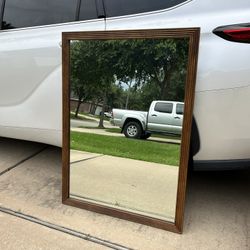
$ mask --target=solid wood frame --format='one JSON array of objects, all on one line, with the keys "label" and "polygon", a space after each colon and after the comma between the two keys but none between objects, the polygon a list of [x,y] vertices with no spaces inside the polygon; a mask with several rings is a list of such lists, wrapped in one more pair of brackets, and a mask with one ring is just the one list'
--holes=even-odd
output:
[{"label": "solid wood frame", "polygon": [[[62,58],[63,92],[63,126],[62,173],[62,200],[63,204],[69,205],[116,217],[127,220],[144,224],[178,233],[182,233],[183,227],[186,186],[188,164],[190,145],[190,139],[192,120],[194,97],[199,45],[200,28],[182,28],[180,29],[163,29],[141,30],[104,31],[82,32],[68,32],[62,33]],[[70,98],[70,40],[95,40],[139,39],[144,39],[147,38],[189,38],[188,66],[185,87],[185,93],[184,104],[185,102],[181,145],[177,195],[175,217],[175,223],[151,217],[110,207],[103,205],[75,199],[69,197],[70,179]]]}]

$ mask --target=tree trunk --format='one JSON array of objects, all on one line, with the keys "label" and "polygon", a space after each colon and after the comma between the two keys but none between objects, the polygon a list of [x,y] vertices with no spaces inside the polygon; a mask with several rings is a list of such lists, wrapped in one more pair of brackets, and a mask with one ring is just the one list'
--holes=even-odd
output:
[{"label": "tree trunk", "polygon": [[130,93],[130,89],[128,89],[128,91],[126,99],[125,109],[128,109],[129,97]]},{"label": "tree trunk", "polygon": [[75,118],[79,117],[78,116],[79,111],[80,107],[80,106],[82,102],[81,98],[78,99],[77,107],[75,113]]},{"label": "tree trunk", "polygon": [[104,114],[107,101],[107,93],[105,90],[103,101],[102,109],[99,122],[98,128],[105,128],[104,125]]},{"label": "tree trunk", "polygon": [[129,100],[131,88],[132,83],[132,79],[128,85],[128,91],[126,99],[125,109],[128,109]]},{"label": "tree trunk", "polygon": [[164,81],[163,83],[162,81],[160,87],[161,89],[160,99],[162,100],[167,100],[169,95],[168,92],[167,80],[166,82]]},{"label": "tree trunk", "polygon": [[169,96],[170,85],[170,81],[172,74],[172,70],[168,70],[170,71],[165,72],[165,76],[162,82],[158,83],[160,84],[161,93],[160,96],[161,100],[168,100]]}]

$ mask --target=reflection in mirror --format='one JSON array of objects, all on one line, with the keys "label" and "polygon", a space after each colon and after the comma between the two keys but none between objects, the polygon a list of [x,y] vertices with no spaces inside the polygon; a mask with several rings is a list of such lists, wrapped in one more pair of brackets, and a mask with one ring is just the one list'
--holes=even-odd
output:
[{"label": "reflection in mirror", "polygon": [[189,38],[165,38],[163,39],[135,39],[113,40],[71,40],[70,45],[70,179],[69,194],[71,198],[119,209],[171,222],[175,221],[182,127],[184,107],[185,83],[187,70]]}]

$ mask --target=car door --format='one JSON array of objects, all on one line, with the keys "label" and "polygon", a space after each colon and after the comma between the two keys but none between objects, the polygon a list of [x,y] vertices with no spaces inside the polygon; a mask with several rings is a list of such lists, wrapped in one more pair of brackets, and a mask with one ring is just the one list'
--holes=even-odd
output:
[{"label": "car door", "polygon": [[[62,128],[61,119],[61,88],[62,79],[61,77],[62,53],[61,42],[62,32],[73,31],[90,31],[105,30],[105,22],[103,15],[98,14],[95,0],[30,0],[21,1],[19,0],[5,0],[5,4],[0,35],[0,117],[4,117],[0,122],[0,127],[19,127],[27,128],[47,129],[52,131],[58,131],[58,138],[60,138]],[[6,136],[11,136],[12,131],[6,132]]]},{"label": "car door", "polygon": [[[1,89],[5,89],[0,94],[0,105],[10,105],[21,102],[35,90],[47,76],[61,64],[61,33],[65,31],[104,30],[105,28],[104,19],[96,19],[92,21],[75,22],[78,0],[55,0],[51,1],[45,0],[28,0],[24,1],[14,0],[6,0],[2,29],[5,29],[0,34],[0,63]],[[79,17],[83,19],[92,17],[81,17],[81,11]],[[17,91],[13,92],[14,87]]]},{"label": "car door", "polygon": [[173,125],[173,129],[175,133],[180,134],[182,130],[183,117],[184,111],[184,103],[176,103],[175,106],[173,114],[174,114],[173,117],[173,121],[172,119]]},{"label": "car door", "polygon": [[174,104],[171,102],[165,102],[159,101],[154,103],[156,104],[154,106],[152,103],[148,116],[148,123],[147,127],[149,131],[162,132],[167,132],[171,133],[173,130],[173,125],[172,127],[173,121],[173,116]]}]

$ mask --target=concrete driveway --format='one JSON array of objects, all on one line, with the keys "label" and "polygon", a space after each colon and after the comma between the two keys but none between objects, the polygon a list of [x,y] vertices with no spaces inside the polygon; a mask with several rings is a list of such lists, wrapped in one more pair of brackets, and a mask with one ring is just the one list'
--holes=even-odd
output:
[{"label": "concrete driveway", "polygon": [[138,224],[83,210],[67,206],[61,204],[61,149],[55,147],[32,143],[7,140],[0,138],[0,157],[1,161],[0,188],[0,249],[104,249],[108,248],[117,249],[193,249],[250,250],[250,171],[218,173],[193,173],[189,176],[184,227],[184,233],[180,235]]}]

